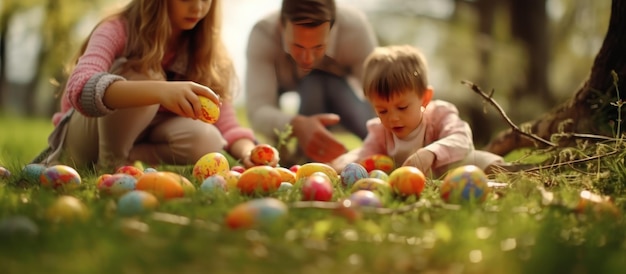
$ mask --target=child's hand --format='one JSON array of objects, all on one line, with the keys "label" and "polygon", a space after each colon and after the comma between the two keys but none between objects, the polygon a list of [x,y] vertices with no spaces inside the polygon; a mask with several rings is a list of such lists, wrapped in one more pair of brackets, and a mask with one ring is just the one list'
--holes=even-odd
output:
[{"label": "child's hand", "polygon": [[250,160],[250,152],[247,152],[243,158],[242,156],[242,163],[246,169],[250,168],[256,165]]},{"label": "child's hand", "polygon": [[403,164],[403,166],[412,166],[416,167],[425,174],[430,170],[432,166],[435,159],[435,154],[430,151],[422,148],[418,150],[408,158]]},{"label": "child's hand", "polygon": [[171,81],[169,82],[165,82],[165,86],[161,91],[161,97],[160,104],[164,107],[180,116],[196,119],[201,116],[201,104],[198,96],[203,96],[208,98],[214,102],[219,106],[221,103],[218,95],[213,92],[210,88],[190,81]]}]

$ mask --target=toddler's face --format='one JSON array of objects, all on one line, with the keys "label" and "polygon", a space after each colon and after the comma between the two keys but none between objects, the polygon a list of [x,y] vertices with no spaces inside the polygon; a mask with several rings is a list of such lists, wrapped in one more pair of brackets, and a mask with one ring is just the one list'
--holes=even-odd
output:
[{"label": "toddler's face", "polygon": [[428,103],[418,96],[417,93],[409,90],[397,94],[389,98],[389,100],[375,95],[370,98],[369,99],[377,115],[381,120],[383,126],[390,131],[396,136],[401,139],[405,137],[420,125],[422,118],[422,106],[424,106]]}]

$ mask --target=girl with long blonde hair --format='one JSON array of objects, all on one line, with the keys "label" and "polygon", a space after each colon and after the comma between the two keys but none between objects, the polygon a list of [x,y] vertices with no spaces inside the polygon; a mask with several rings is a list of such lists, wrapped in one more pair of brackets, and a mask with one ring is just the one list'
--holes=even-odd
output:
[{"label": "girl with long blonde hair", "polygon": [[[221,19],[220,0],[131,0],[121,11],[102,20],[94,29],[80,50],[64,89],[61,102],[61,111],[53,116],[55,129],[49,138],[49,153],[40,159],[47,164],[68,164],[76,167],[93,166],[109,169],[139,161],[149,164],[192,164],[207,153],[220,151],[224,149],[246,165],[250,165],[249,153],[255,144],[255,136],[250,129],[242,127],[237,120],[232,103],[235,76],[233,66],[221,39]],[[199,96],[207,97],[220,106],[220,117],[214,125],[200,121],[201,107]]]}]

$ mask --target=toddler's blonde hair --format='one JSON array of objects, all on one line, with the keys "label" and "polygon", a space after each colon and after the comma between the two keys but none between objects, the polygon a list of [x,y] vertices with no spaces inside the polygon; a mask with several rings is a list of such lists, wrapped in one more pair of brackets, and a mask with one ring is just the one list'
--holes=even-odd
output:
[{"label": "toddler's blonde hair", "polygon": [[423,95],[428,86],[427,66],[427,62],[424,56],[420,50],[410,45],[394,45],[390,46],[378,47],[368,56],[364,62],[364,74],[363,81],[364,95],[368,98],[375,96],[388,99],[396,94],[410,90],[417,92],[419,96]]}]

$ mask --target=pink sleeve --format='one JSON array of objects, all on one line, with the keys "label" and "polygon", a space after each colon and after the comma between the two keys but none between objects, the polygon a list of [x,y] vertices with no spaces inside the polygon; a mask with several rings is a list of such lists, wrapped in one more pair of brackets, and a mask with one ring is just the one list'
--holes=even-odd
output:
[{"label": "pink sleeve", "polygon": [[218,120],[215,125],[220,131],[222,135],[227,142],[226,150],[236,141],[243,138],[249,139],[253,141],[256,141],[254,134],[252,130],[241,126],[236,115],[236,113],[232,103],[228,102],[223,102],[220,108],[220,116]]},{"label": "pink sleeve", "polygon": [[388,138],[384,128],[379,118],[374,118],[367,121],[368,134],[364,140],[361,149],[359,153],[358,158],[360,160],[373,155],[378,154],[382,154],[387,155],[386,144]]},{"label": "pink sleeve", "polygon": [[460,118],[457,108],[450,103],[438,100],[431,102],[427,109],[424,116],[427,117],[429,125],[425,139],[425,149],[433,152],[436,156],[436,160],[432,167],[438,167],[464,159],[473,148],[472,134],[469,125]]},{"label": "pink sleeve", "polygon": [[113,19],[101,23],[95,28],[90,37],[85,51],[78,61],[75,68],[69,77],[61,105],[61,110],[64,114],[71,107],[81,111],[81,105],[79,101],[83,90],[88,81],[95,75],[99,73],[104,73],[109,71],[114,60],[122,55],[126,41],[126,31],[124,22],[120,19]]}]

